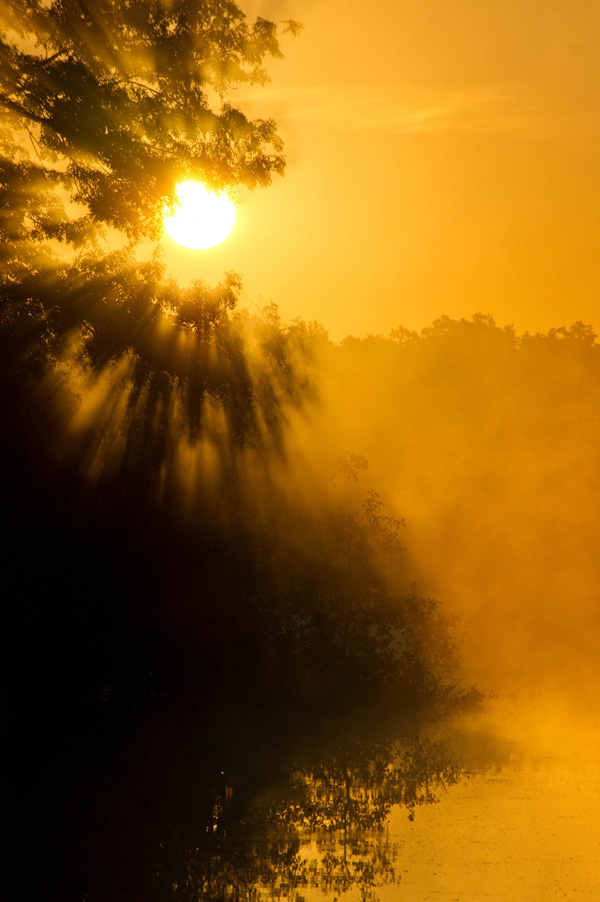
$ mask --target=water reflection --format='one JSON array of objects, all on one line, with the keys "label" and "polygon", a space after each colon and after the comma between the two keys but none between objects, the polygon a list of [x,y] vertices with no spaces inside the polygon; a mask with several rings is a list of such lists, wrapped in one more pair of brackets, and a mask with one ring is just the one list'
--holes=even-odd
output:
[{"label": "water reflection", "polygon": [[287,780],[255,791],[254,797],[249,797],[249,785],[240,787],[241,803],[235,786],[225,784],[213,803],[212,816],[196,849],[190,849],[186,879],[171,886],[175,898],[248,899],[300,899],[309,890],[340,896],[354,889],[364,900],[376,898],[375,889],[396,881],[397,846],[390,839],[385,823],[394,807],[402,806],[412,819],[416,806],[435,800],[435,792],[458,779],[459,768],[451,763],[448,750],[437,744],[415,750],[403,749],[397,742],[384,747],[379,743],[371,748],[355,745],[353,751],[341,757],[314,762],[311,772],[292,768]]},{"label": "water reflection", "polygon": [[446,792],[440,805],[424,807],[412,823],[395,810],[388,823],[390,840],[396,844],[401,891],[394,887],[381,887],[379,902],[475,902],[485,897],[504,902],[562,902],[566,899],[596,899],[598,892],[598,877],[600,862],[600,782],[598,774],[599,733],[592,717],[582,717],[580,712],[560,710],[555,699],[523,697],[498,706],[492,711],[496,729],[495,739],[490,737],[487,744],[514,750],[491,768],[480,765]]}]

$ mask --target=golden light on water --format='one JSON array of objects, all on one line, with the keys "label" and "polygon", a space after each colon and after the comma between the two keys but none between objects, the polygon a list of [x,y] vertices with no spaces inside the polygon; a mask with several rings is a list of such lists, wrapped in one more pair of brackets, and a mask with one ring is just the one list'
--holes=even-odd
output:
[{"label": "golden light on water", "polygon": [[201,183],[193,181],[187,181],[178,185],[176,189],[178,201],[175,210],[164,216],[164,228],[170,238],[182,246],[193,249],[207,249],[220,243],[228,237],[235,225],[235,209],[232,199],[224,192],[212,192]]}]

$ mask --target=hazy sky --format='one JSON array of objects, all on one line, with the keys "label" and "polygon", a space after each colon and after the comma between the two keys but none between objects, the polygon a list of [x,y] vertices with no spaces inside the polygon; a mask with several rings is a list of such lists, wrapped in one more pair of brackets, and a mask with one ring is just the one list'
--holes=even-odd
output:
[{"label": "hazy sky", "polygon": [[418,329],[444,313],[456,318],[483,311],[522,330],[543,330],[582,319],[600,328],[598,290],[600,283],[600,7],[598,0],[408,0],[399,3],[382,0],[270,0],[249,0],[241,5],[252,15],[298,19],[306,25],[298,40],[284,39],[285,60],[269,64],[272,84],[244,92],[242,106],[254,115],[276,118],[287,146],[288,172],[269,189],[243,195],[235,232],[220,248],[199,252],[179,250],[168,241],[168,263],[181,276],[199,275],[213,280],[230,268],[244,276],[247,301],[275,300],[285,318],[319,319],[336,339],[351,333],[386,332],[399,325]]}]

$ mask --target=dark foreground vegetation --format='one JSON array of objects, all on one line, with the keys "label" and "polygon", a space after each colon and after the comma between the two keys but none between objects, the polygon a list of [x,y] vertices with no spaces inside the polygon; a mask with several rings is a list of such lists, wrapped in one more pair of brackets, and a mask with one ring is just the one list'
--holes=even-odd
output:
[{"label": "dark foreground vegetation", "polygon": [[280,491],[221,489],[217,508],[196,506],[183,517],[129,479],[131,464],[90,487],[74,463],[48,457],[54,436],[45,434],[44,409],[31,400],[25,413],[32,430],[18,433],[13,420],[4,445],[3,472],[10,473],[2,513],[11,530],[4,547],[7,702],[4,713],[8,813],[7,858],[10,898],[84,899],[194,898],[199,890],[216,897],[283,879],[280,872],[292,864],[300,833],[311,828],[333,831],[379,826],[393,802],[413,807],[429,797],[435,784],[454,778],[455,768],[439,743],[439,724],[475,700],[452,682],[453,649],[449,627],[433,602],[391,589],[383,567],[395,555],[396,523],[384,517],[373,498],[359,517],[332,508],[295,505]]}]

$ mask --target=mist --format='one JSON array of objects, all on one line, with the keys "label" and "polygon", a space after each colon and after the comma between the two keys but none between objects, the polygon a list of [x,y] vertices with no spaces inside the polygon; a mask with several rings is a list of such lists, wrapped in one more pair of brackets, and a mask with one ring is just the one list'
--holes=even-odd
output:
[{"label": "mist", "polygon": [[579,323],[542,334],[517,335],[511,326],[500,327],[490,316],[477,315],[468,320],[440,319],[418,334],[398,328],[389,336],[350,337],[336,345],[317,332],[315,379],[319,395],[309,425],[299,427],[308,453],[324,462],[348,451],[365,459],[355,490],[358,496],[367,486],[379,491],[395,516],[405,517],[406,564],[421,590],[443,600],[445,609],[460,617],[465,633],[460,655],[466,672],[481,685],[500,691],[542,691],[549,688],[585,706],[597,688],[598,564],[595,547],[599,524],[597,451],[600,426],[597,415],[600,386],[600,353],[592,327]]}]

